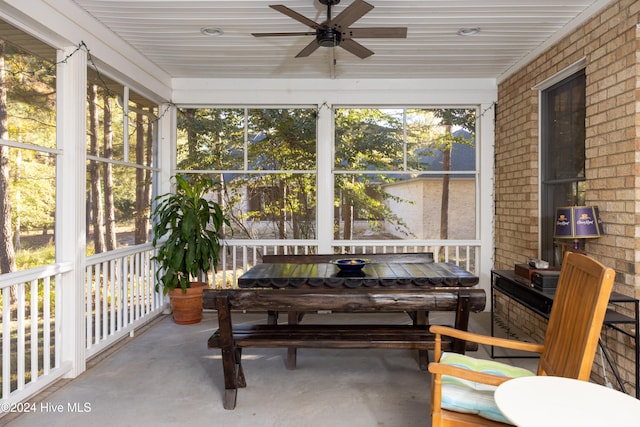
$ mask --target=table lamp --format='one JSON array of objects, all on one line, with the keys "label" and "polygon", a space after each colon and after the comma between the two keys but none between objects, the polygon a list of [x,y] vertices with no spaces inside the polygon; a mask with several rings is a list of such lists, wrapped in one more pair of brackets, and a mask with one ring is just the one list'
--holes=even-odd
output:
[{"label": "table lamp", "polygon": [[555,226],[554,238],[559,239],[573,239],[574,244],[573,248],[577,250],[580,246],[580,239],[593,238],[597,238],[604,234],[602,224],[599,215],[599,211],[597,206],[571,206],[569,207],[560,207],[556,209]]}]

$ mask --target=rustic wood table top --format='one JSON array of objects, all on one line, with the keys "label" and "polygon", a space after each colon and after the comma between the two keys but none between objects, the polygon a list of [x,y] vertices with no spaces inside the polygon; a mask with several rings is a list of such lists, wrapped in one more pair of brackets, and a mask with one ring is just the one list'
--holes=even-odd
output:
[{"label": "rustic wood table top", "polygon": [[478,283],[479,278],[471,273],[452,263],[397,263],[381,262],[367,264],[358,272],[345,272],[333,263],[312,263],[308,264],[270,263],[257,264],[241,276],[238,280],[239,288],[357,288],[363,287],[368,288],[457,287],[472,287]]}]

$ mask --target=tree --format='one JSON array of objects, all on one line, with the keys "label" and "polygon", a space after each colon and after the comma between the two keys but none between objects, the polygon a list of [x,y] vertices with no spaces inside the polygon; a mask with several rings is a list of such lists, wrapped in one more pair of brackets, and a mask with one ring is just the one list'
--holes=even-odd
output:
[{"label": "tree", "polygon": [[[463,109],[436,109],[434,112],[436,116],[441,119],[441,123],[444,127],[444,135],[441,136],[439,145],[443,155],[443,174],[441,204],[440,229],[440,239],[448,239],[449,209],[450,174],[446,172],[451,171],[451,156],[454,143],[458,143],[469,144],[468,140],[463,137],[455,137],[452,131],[453,127],[457,126],[468,131],[475,136],[475,110]],[[474,136],[471,140],[475,140]]]},{"label": "tree", "polygon": [[[316,188],[323,183],[317,183],[313,172],[316,168],[316,111],[312,109],[188,109],[179,111],[178,169],[206,171],[239,171],[219,175],[224,188],[217,196],[225,198],[225,207],[234,225],[234,236],[246,235],[249,239],[268,236],[275,238],[315,238]],[[398,132],[397,117],[382,112],[367,118],[363,110],[353,110],[354,117],[343,117],[337,128],[344,141],[337,149],[340,163],[364,171],[371,168],[388,172],[390,165],[397,165],[399,156],[402,152],[402,132]],[[405,231],[404,223],[383,202],[393,197],[383,191],[382,184],[391,180],[381,173],[374,175],[338,175],[336,182],[336,202],[345,218],[344,236],[350,236],[353,217],[365,217],[375,224],[383,218]],[[243,174],[245,154],[248,170],[255,173]]]},{"label": "tree", "polygon": [[[316,166],[315,150],[316,124],[315,111],[308,109],[252,109],[249,115],[249,126],[256,134],[248,148],[248,154],[254,169],[261,170],[313,170]],[[254,188],[271,189],[266,195],[263,212],[254,212],[253,218],[267,217],[275,225],[278,238],[315,238],[315,228],[307,225],[315,221],[315,187],[311,174],[282,173],[265,175],[249,184]]]},{"label": "tree", "polygon": [[220,174],[218,180],[223,186],[217,197],[221,200],[234,227],[234,235],[255,238],[268,235],[280,238],[315,238],[315,229],[312,224],[315,219],[315,181],[312,173],[288,173],[287,170],[313,170],[315,166],[315,142],[316,124],[315,111],[309,109],[192,109],[180,110],[179,125],[178,169],[229,171],[243,171],[246,153],[248,169],[259,173],[250,174],[234,173]]},{"label": "tree", "polygon": [[[9,186],[10,182],[9,171],[9,147],[5,145],[0,145],[0,273],[7,273],[15,271],[15,255],[12,238],[11,213],[11,204],[9,194]],[[4,41],[0,40],[0,138],[7,140],[8,136],[7,92],[6,85],[5,60],[5,45]]]},{"label": "tree", "polygon": [[[103,184],[104,190],[104,205],[106,242],[106,250],[110,251],[116,249],[116,228],[115,211],[113,189],[113,167],[111,162],[104,162]],[[104,157],[109,160],[113,158],[113,135],[112,118],[111,99],[106,92],[103,97],[103,135]]]},{"label": "tree", "polygon": [[24,242],[21,238],[23,228],[32,230],[36,227],[45,231],[52,226],[55,203],[55,188],[52,184],[55,178],[55,161],[52,156],[37,149],[38,146],[55,148],[55,74],[51,66],[51,62],[23,50],[7,41],[0,40],[1,61],[0,72],[0,138],[30,145],[35,148],[11,148],[7,145],[0,146],[0,267],[2,273],[19,269],[20,252],[19,248]]},{"label": "tree", "polygon": [[[336,111],[336,139],[335,168],[350,171],[380,171],[380,174],[336,174],[336,206],[341,214],[343,227],[342,238],[346,240],[353,238],[352,225],[356,216],[367,218],[372,225],[380,218],[393,225],[402,233],[409,233],[400,217],[391,211],[384,201],[391,199],[402,201],[383,191],[382,185],[393,180],[386,172],[399,169],[402,165],[404,146],[402,128],[402,118],[393,112],[377,109],[341,109]],[[336,238],[339,238],[339,224],[335,223]]]},{"label": "tree", "polygon": [[[93,230],[92,237],[95,253],[101,253],[105,251],[105,245],[103,231],[103,219],[102,190],[100,184],[100,171],[98,162],[94,160],[89,161],[88,173],[90,190],[89,196],[90,209],[87,210],[87,214],[90,215],[89,219],[90,229]],[[89,84],[89,139],[90,141],[89,154],[96,157],[99,155],[98,144],[98,132],[99,126],[97,85]]]},{"label": "tree", "polygon": [[[135,244],[145,243],[148,239],[149,231],[149,217],[150,197],[151,193],[150,188],[150,171],[139,168],[136,168],[136,175],[135,215]],[[145,115],[139,105],[135,114],[136,126],[136,163],[141,165],[146,164],[150,164],[150,158],[153,134],[151,124],[148,120],[145,127]]]}]

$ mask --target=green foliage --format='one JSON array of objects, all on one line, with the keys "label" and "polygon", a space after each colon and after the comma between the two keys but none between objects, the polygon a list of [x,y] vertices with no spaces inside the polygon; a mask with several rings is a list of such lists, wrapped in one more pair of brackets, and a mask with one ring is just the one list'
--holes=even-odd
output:
[{"label": "green foliage", "polygon": [[[337,170],[382,171],[401,170],[404,156],[403,125],[402,115],[397,110],[367,109],[340,109],[336,111],[336,145],[335,166]],[[353,206],[358,212],[359,217],[368,219],[371,231],[379,228],[378,220],[382,219],[393,224],[398,232],[407,235],[411,234],[403,220],[388,207],[383,201],[390,199],[400,202],[413,203],[393,196],[383,191],[382,185],[396,180],[382,173],[377,174],[336,174],[336,195],[335,206],[347,209]],[[345,235],[345,239],[350,237]]]},{"label": "green foliage", "polygon": [[163,283],[165,294],[170,290],[180,287],[186,292],[191,277],[195,277],[201,272],[208,272],[211,268],[215,272],[219,258],[221,246],[220,238],[223,225],[230,225],[219,204],[207,199],[206,196],[219,188],[219,183],[205,177],[197,177],[191,182],[180,176],[176,176],[177,189],[175,193],[170,193],[156,198],[159,202],[154,211],[155,224],[153,230],[153,245],[161,244],[155,257],[161,266],[157,273],[157,278]]},{"label": "green foliage", "polygon": [[180,109],[178,113],[178,137],[177,158],[178,168],[185,170],[232,171],[292,171],[291,173],[219,174],[224,187],[225,207],[237,233],[248,238],[315,238],[315,200],[316,187],[315,174],[300,171],[313,171],[316,167],[316,123],[315,110],[310,108],[236,109]]},{"label": "green foliage", "polygon": [[[38,147],[54,148],[56,144],[56,103],[55,72],[50,62],[4,41],[5,76],[0,82],[6,91],[6,112],[7,119],[6,138]],[[10,174],[9,199],[5,201],[12,206],[12,228],[20,226],[21,230],[30,230],[40,228],[51,228],[53,224],[53,207],[55,203],[55,157],[35,149],[10,148],[7,166]],[[5,104],[0,101],[0,109]],[[51,49],[50,54],[56,53]]]},{"label": "green foliage", "polygon": [[402,117],[385,110],[377,109],[360,109],[350,108],[336,110],[335,118],[336,122],[336,141],[335,168],[342,170],[377,170],[384,171],[397,170],[402,163],[403,151]]},{"label": "green foliage", "polygon": [[244,144],[244,109],[180,109],[178,115],[178,133],[177,164],[180,169],[219,170],[241,169],[243,160],[242,152]]},{"label": "green foliage", "polygon": [[55,262],[55,247],[52,242],[46,245],[47,246],[31,249],[21,249],[16,251],[16,264],[19,268],[21,270],[52,264]]},{"label": "green foliage", "polygon": [[[52,242],[46,245],[47,246],[31,249],[20,249],[16,251],[16,264],[19,270],[24,270],[54,263],[55,261],[55,247]],[[41,310],[42,310],[44,298],[44,286],[37,286],[38,298],[38,304]],[[32,286],[28,285],[26,288],[25,300],[30,308]],[[9,308],[9,304],[5,305],[0,292],[0,307],[5,307]],[[53,291],[50,299],[53,309],[55,306],[55,299]]]},{"label": "green foliage", "polygon": [[[320,183],[316,182],[317,146],[328,141],[317,141],[317,110],[308,108],[188,108],[178,110],[178,170],[216,172],[224,187],[225,207],[236,231],[248,238],[315,238],[316,192]],[[350,221],[348,211],[355,213],[351,218],[370,220],[370,228],[393,225],[400,234],[412,235],[400,215],[393,212],[389,206],[413,202],[385,192],[385,184],[412,178],[429,169],[433,163],[433,158],[451,150],[453,144],[472,144],[462,136],[454,137],[452,131],[462,128],[473,134],[475,127],[475,109],[393,108],[337,108],[335,112],[335,206],[348,214],[340,218],[342,222]],[[345,226],[345,238],[350,238]]]},{"label": "green foliage", "polygon": [[51,229],[54,225],[55,187],[55,166],[52,156],[26,149],[11,149],[9,162],[11,174],[11,178],[9,192],[10,202],[12,206],[12,224],[14,228],[19,220],[21,230],[33,230],[45,228]]}]

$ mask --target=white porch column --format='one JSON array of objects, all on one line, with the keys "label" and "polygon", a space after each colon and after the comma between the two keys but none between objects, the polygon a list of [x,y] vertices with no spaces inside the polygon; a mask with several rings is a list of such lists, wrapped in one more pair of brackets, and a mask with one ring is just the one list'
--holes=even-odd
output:
[{"label": "white porch column", "polygon": [[157,191],[154,196],[167,193],[171,191],[171,177],[175,174],[176,164],[176,149],[177,109],[175,105],[171,104],[161,104],[159,108],[158,135],[158,139],[155,168],[158,168],[157,177],[154,181]]},{"label": "white porch column", "polygon": [[[158,136],[158,141],[156,147],[154,166],[156,169],[153,181],[154,192],[153,193],[153,199],[159,195],[165,194],[171,191],[171,177],[175,174],[176,164],[177,122],[177,107],[172,104],[166,103],[159,105]],[[164,314],[171,314],[169,301],[167,296],[162,296],[165,305]],[[154,273],[153,278],[155,286],[157,280]],[[155,203],[152,201],[152,211],[155,207]]]},{"label": "white porch column", "polygon": [[334,183],[332,173],[333,169],[332,158],[334,139],[334,123],[333,110],[324,103],[318,108],[317,135],[317,227],[318,253],[324,254],[333,253],[331,246],[333,239],[333,220],[334,210],[333,206],[334,200]]},{"label": "white porch column", "polygon": [[[491,103],[481,103],[480,111],[478,139],[480,142],[479,165],[477,169],[479,173],[479,192],[480,196],[476,216],[480,223],[479,233],[480,246],[479,268],[480,286],[490,295],[491,270],[494,265],[494,214],[495,210],[494,203],[494,155],[495,140],[494,136],[495,104]],[[485,310],[490,310],[490,305],[488,300]]]},{"label": "white porch column", "polygon": [[58,51],[57,98],[57,144],[61,152],[57,164],[57,200],[55,225],[56,229],[56,257],[58,262],[71,262],[74,266],[71,272],[64,274],[60,285],[61,295],[60,300],[61,306],[56,306],[56,311],[61,310],[61,325],[56,325],[61,337],[61,342],[55,344],[61,348],[61,363],[71,363],[71,369],[66,377],[74,377],[86,370],[85,351],[84,288],[86,251],[85,224],[86,164],[86,98],[87,76],[87,56],[85,50],[78,50],[73,46]]}]

